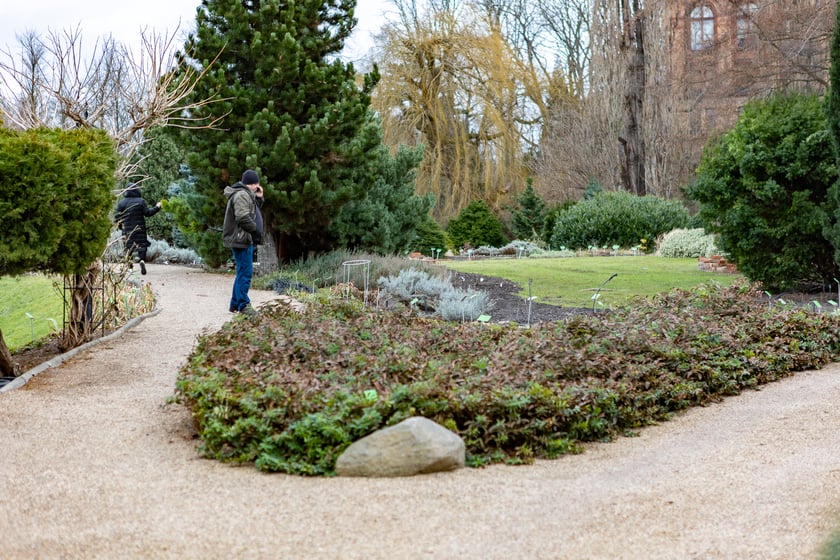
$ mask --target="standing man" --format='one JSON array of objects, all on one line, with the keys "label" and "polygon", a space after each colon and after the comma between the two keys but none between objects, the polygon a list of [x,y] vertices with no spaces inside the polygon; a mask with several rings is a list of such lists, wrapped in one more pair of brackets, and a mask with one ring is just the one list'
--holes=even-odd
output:
[{"label": "standing man", "polygon": [[135,258],[139,261],[141,274],[147,274],[145,263],[147,249],[150,244],[147,237],[146,218],[154,216],[160,209],[163,203],[159,201],[154,207],[149,207],[141,195],[140,186],[135,183],[130,183],[127,188],[122,199],[118,203],[115,216],[117,224],[125,237],[125,251],[127,255],[135,254]]},{"label": "standing man", "polygon": [[223,245],[232,249],[235,265],[235,277],[229,309],[233,313],[239,312],[251,316],[257,314],[252,306],[248,295],[253,274],[253,256],[254,246],[262,242],[263,225],[259,207],[263,200],[263,190],[259,183],[259,178],[256,172],[249,169],[243,173],[241,181],[225,188],[224,193],[227,198],[227,203],[223,227]]}]

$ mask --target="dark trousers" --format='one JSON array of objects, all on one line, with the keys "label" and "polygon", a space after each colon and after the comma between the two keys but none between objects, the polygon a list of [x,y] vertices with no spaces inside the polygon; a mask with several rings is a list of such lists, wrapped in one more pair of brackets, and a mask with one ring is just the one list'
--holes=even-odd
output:
[{"label": "dark trousers", "polygon": [[237,248],[232,249],[235,265],[235,277],[229,309],[232,311],[240,311],[251,303],[248,294],[250,287],[253,274],[253,245],[243,249]]}]

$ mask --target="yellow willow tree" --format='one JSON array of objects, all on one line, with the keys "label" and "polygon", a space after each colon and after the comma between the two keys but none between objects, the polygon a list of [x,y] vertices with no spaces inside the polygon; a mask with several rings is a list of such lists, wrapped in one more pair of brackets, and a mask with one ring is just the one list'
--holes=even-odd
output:
[{"label": "yellow willow tree", "polygon": [[418,189],[421,194],[432,193],[435,199],[434,216],[440,223],[446,223],[474,200],[482,200],[498,212],[524,187],[526,177],[534,173],[531,163],[539,141],[539,131],[548,111],[546,94],[553,88],[565,88],[564,83],[517,56],[493,19],[470,3],[430,2],[422,15],[412,2],[395,0],[401,19],[385,27],[380,71],[382,78],[373,98],[374,107],[382,117],[385,142],[390,146],[422,144],[426,150],[425,160],[418,172]]}]

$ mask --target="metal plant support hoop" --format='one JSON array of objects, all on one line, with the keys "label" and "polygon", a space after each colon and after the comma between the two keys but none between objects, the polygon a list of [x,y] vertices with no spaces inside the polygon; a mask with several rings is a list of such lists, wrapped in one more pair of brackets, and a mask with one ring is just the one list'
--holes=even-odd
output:
[{"label": "metal plant support hoop", "polygon": [[[349,284],[351,281],[352,271],[357,270],[360,274],[363,285],[364,301],[364,305],[367,306],[369,280],[370,274],[370,260],[351,260],[342,262],[343,272],[343,280],[344,284]],[[347,288],[348,292],[347,294],[349,297],[349,288]]]}]

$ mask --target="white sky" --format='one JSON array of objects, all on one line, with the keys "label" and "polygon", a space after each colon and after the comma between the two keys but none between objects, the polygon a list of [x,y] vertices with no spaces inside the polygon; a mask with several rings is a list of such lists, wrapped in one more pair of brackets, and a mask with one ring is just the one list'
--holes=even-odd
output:
[{"label": "white sky", "polygon": [[[111,34],[119,41],[131,46],[138,45],[141,31],[145,29],[170,34],[178,28],[184,33],[194,28],[196,8],[200,5],[200,0],[3,0],[0,9],[0,50],[16,52],[17,46],[16,36],[32,29],[44,36],[50,31],[63,31],[80,26],[84,45],[92,46],[97,38]],[[353,35],[347,44],[347,58],[357,60],[366,54],[371,45],[370,34],[377,31],[382,24],[389,5],[388,0],[358,0],[356,11],[358,23]],[[183,43],[183,36],[178,36],[178,47]]]}]

